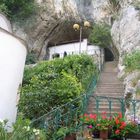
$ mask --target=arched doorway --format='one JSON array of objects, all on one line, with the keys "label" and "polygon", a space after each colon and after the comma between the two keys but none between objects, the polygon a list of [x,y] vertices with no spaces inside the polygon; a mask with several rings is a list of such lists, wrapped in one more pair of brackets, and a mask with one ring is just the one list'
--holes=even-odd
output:
[{"label": "arched doorway", "polygon": [[114,61],[114,56],[110,49],[106,48],[104,48],[104,53],[105,59],[104,57],[106,63],[107,60],[108,61]]}]

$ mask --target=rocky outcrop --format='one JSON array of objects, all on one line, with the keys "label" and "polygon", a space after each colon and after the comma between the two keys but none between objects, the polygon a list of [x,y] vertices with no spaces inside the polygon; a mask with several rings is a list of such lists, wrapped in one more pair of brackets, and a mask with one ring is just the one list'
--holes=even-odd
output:
[{"label": "rocky outcrop", "polygon": [[[121,9],[120,13],[116,19],[112,27],[112,30],[111,30],[113,41],[120,54],[119,59],[119,63],[118,67],[119,71],[119,77],[125,77],[124,82],[125,87],[125,91],[124,95],[126,102],[131,99],[138,99],[136,92],[137,92],[137,83],[139,79],[140,81],[140,76],[139,78],[140,72],[138,71],[137,71],[127,74],[126,75],[125,68],[123,65],[123,59],[126,54],[129,54],[136,50],[139,50],[140,48],[140,10],[136,7],[135,2],[139,2],[136,0],[124,0],[122,4],[121,2]],[[130,103],[129,103],[127,104],[126,105],[126,115],[129,119],[130,116],[133,116],[134,110],[134,104]],[[138,111],[136,111],[136,115],[140,120],[140,112]],[[139,110],[140,106],[140,104],[136,104],[136,110]]]},{"label": "rocky outcrop", "polygon": [[126,6],[122,8],[120,14],[115,21],[112,27],[111,34],[112,32],[112,36],[114,43],[119,51],[120,55],[120,63],[122,64],[123,61],[122,60],[123,56],[127,53],[130,53],[135,50],[140,49],[140,11],[136,9],[133,5],[124,5]]},{"label": "rocky outcrop", "polygon": [[[35,50],[38,55],[41,59],[45,56],[46,50],[46,46],[49,45],[54,45],[60,42],[63,42],[73,40],[79,40],[79,31],[75,32],[72,27],[74,23],[78,23],[82,25],[83,25],[83,21],[87,20],[91,22],[91,24],[96,21],[104,21],[108,22],[109,20],[109,16],[108,12],[104,10],[104,8],[107,4],[107,0],[95,0],[97,1],[91,0],[61,0],[37,0],[38,6],[39,4],[39,9],[36,16],[35,15],[33,19],[30,19],[24,23],[24,26],[19,26],[18,27],[16,23],[13,23],[13,29],[16,35],[20,36],[28,42],[29,48]],[[82,38],[88,37],[90,29],[83,29],[83,33]]]}]

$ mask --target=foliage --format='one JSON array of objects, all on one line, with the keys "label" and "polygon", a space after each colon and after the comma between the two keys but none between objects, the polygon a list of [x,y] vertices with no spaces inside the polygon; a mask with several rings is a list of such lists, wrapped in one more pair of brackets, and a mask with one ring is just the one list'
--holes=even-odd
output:
[{"label": "foliage", "polygon": [[128,122],[126,122],[124,116],[123,118],[121,114],[117,114],[117,115],[113,117],[112,133],[112,138],[119,138],[126,137],[129,133],[129,135],[132,134],[137,133],[138,131],[138,124],[137,126],[136,122],[132,121],[132,120]]},{"label": "foliage", "polygon": [[91,33],[89,38],[90,42],[98,46],[103,47],[109,47],[111,43],[111,38],[110,27],[108,25],[104,24],[103,24],[99,23],[101,24],[95,24],[93,27],[93,29]]},{"label": "foliage", "polygon": [[26,63],[24,64],[28,65],[31,64],[35,64],[37,61],[37,57],[35,53],[31,52],[29,54],[28,52],[26,59]]},{"label": "foliage", "polygon": [[109,116],[109,119],[106,114],[106,112],[104,112],[101,114],[96,115],[98,114],[85,114],[83,115],[85,116],[81,117],[81,121],[85,124],[87,125],[87,127],[93,131],[94,130],[108,130],[111,125],[112,125],[112,122]]},{"label": "foliage", "polygon": [[126,68],[127,69],[125,70],[130,72],[134,70],[139,70],[140,68],[140,51],[134,51],[136,52],[132,52],[132,54],[127,54],[124,59],[124,64]]},{"label": "foliage", "polygon": [[9,12],[7,8],[4,3],[1,4],[0,2],[0,14],[2,12],[6,14],[7,15],[8,15],[8,11]]},{"label": "foliage", "polygon": [[139,131],[138,124],[135,122],[131,120],[128,122],[126,122],[126,120],[122,115],[121,113],[116,114],[110,117],[108,117],[106,113],[102,113],[101,115],[93,114],[83,114],[85,115],[81,117],[81,119],[82,123],[87,125],[87,127],[91,132],[99,130],[99,131],[102,130],[111,130],[111,137],[114,138],[120,138],[125,137],[129,134],[133,134],[138,132]]},{"label": "foliage", "polygon": [[6,15],[13,19],[22,19],[22,20],[29,17],[30,16],[34,13],[35,13],[36,6],[34,0],[1,0],[0,3],[0,11],[4,12]]},{"label": "foliage", "polygon": [[8,127],[8,125],[7,121],[3,120],[5,121],[1,120],[0,123],[0,139],[3,140],[35,140],[37,138],[43,140],[45,140],[45,132],[42,130],[37,129],[33,128],[30,127],[30,120],[25,119],[21,116],[19,116],[18,119],[17,119],[15,124],[13,124],[12,128],[9,128],[13,130],[10,132],[8,132],[6,128]]},{"label": "foliage", "polygon": [[57,59],[50,61],[39,62],[35,67],[25,69],[25,74],[23,82],[23,86],[20,100],[19,105],[19,111],[23,112],[25,116],[31,119],[36,118],[43,115],[53,109],[72,100],[78,96],[87,89],[89,83],[93,77],[96,73],[96,68],[93,60],[90,56],[86,55],[76,55],[74,56],[70,56],[66,57],[63,59]]}]

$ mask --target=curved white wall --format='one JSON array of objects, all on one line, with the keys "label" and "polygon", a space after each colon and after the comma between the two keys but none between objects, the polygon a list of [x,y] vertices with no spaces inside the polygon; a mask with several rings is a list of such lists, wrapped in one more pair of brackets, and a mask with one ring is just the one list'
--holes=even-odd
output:
[{"label": "curved white wall", "polygon": [[8,21],[4,15],[0,13],[0,27],[11,33],[12,33],[12,30],[10,22]]},{"label": "curved white wall", "polygon": [[5,31],[1,29],[0,30],[0,119],[8,119],[9,121],[9,123],[10,127],[12,123],[15,122],[16,118],[17,110],[16,104],[17,106],[17,98],[18,98],[17,94],[19,86],[20,85],[22,81],[23,73],[25,62],[27,50],[26,49],[25,44],[23,44],[21,40],[12,35]]}]

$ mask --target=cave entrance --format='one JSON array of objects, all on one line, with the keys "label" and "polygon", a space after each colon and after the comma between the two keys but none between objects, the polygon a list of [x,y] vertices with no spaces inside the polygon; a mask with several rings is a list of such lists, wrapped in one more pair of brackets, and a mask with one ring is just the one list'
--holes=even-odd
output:
[{"label": "cave entrance", "polygon": [[111,50],[107,48],[104,48],[104,53],[105,59],[104,57],[106,63],[107,60],[108,61],[114,61],[114,56]]}]

